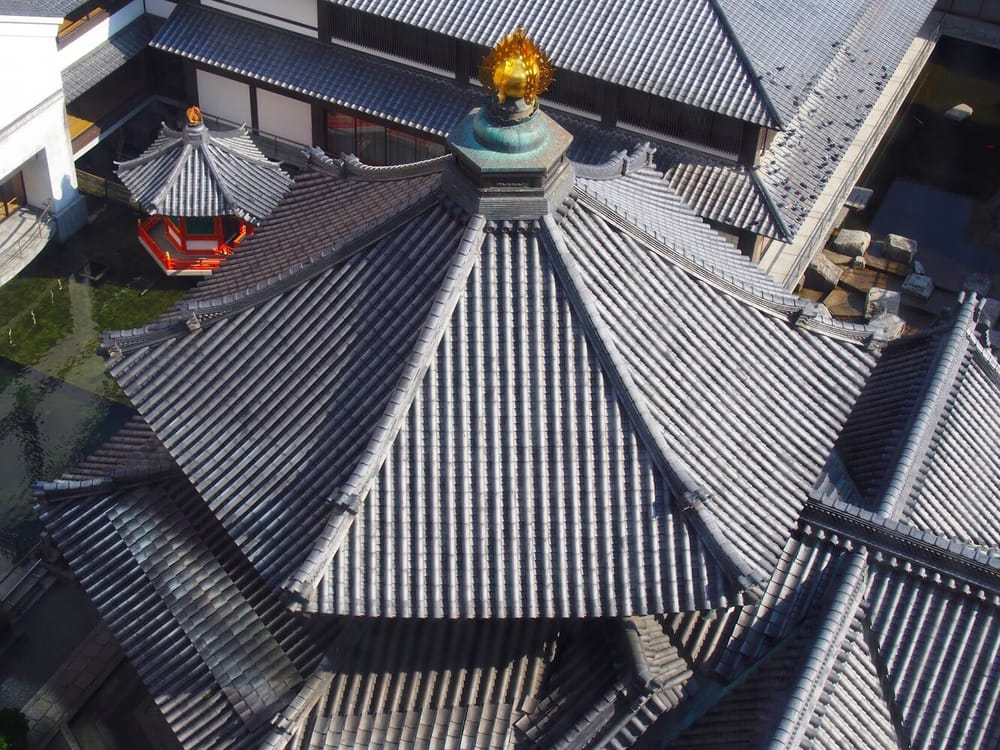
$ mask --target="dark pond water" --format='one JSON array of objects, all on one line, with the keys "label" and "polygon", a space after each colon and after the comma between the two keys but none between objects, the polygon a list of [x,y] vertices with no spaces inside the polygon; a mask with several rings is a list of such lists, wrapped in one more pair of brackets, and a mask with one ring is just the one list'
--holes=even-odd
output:
[{"label": "dark pond water", "polygon": [[34,543],[40,529],[30,504],[31,485],[34,481],[56,477],[94,450],[123,425],[134,412],[131,408],[90,391],[0,357],[0,545],[9,552],[24,551]]},{"label": "dark pond water", "polygon": [[[874,189],[873,199],[865,213],[850,218],[849,226],[865,228],[880,238],[891,232],[917,239],[919,248],[917,258],[939,286],[957,291],[968,273],[985,273],[1000,283],[1000,238],[993,237],[990,204],[1000,192],[1000,51],[946,38],[941,40],[882,148],[858,184]],[[959,103],[972,106],[973,116],[960,122],[945,117],[945,112]]]}]

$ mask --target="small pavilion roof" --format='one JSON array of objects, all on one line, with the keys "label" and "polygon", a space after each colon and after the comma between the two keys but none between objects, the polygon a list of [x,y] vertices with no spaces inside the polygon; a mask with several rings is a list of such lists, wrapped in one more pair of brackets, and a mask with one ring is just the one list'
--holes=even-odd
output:
[{"label": "small pavilion roof", "polygon": [[150,214],[189,217],[208,217],[233,215],[258,226],[267,218],[290,188],[293,179],[281,169],[279,163],[268,160],[252,141],[245,126],[225,131],[212,131],[203,123],[199,111],[180,132],[163,125],[157,139],[140,157],[118,164],[117,173],[137,203]]}]

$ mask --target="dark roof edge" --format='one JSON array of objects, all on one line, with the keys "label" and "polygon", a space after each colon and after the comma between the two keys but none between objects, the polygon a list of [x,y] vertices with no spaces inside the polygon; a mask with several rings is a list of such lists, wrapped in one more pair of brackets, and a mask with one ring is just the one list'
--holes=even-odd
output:
[{"label": "dark roof edge", "polygon": [[203,325],[235,315],[315,277],[335,264],[377,242],[414,218],[440,204],[433,194],[437,187],[432,187],[390,217],[381,217],[360,228],[329,249],[245,290],[218,298],[180,302],[177,309],[179,319],[165,325],[155,322],[143,328],[107,332],[103,334],[101,347],[104,353],[114,358],[126,351],[157,343],[198,329]]},{"label": "dark roof edge", "polygon": [[731,42],[745,68],[749,78],[754,82],[754,86],[761,100],[772,119],[773,125],[778,129],[784,129],[785,124],[781,114],[771,99],[762,83],[762,76],[758,74],[750,58],[717,0],[708,0],[719,21]]},{"label": "dark roof edge", "polygon": [[764,573],[748,563],[724,534],[713,513],[704,503],[710,499],[709,493],[693,481],[671,451],[659,430],[638,387],[631,377],[627,364],[615,345],[598,311],[596,301],[586,287],[582,274],[566,245],[555,218],[549,214],[542,218],[545,235],[551,248],[549,256],[555,271],[561,280],[568,299],[580,317],[586,336],[596,352],[606,376],[612,381],[616,392],[654,463],[667,481],[676,503],[681,510],[690,512],[686,516],[719,565],[725,570],[727,576],[739,590],[745,590],[766,580]]},{"label": "dark roof edge", "polygon": [[459,301],[465,292],[468,279],[478,262],[485,233],[486,220],[482,216],[474,215],[469,218],[465,231],[442,284],[422,326],[414,347],[397,384],[358,464],[349,479],[329,497],[331,511],[324,529],[301,565],[287,577],[281,586],[294,600],[293,609],[306,599],[305,593],[322,575],[331,562],[352,524],[360,505],[385,461],[409,411]]},{"label": "dark roof edge", "polygon": [[574,197],[614,226],[625,230],[641,239],[642,243],[665,258],[671,263],[720,292],[766,314],[783,319],[790,324],[828,337],[866,346],[879,339],[882,334],[879,330],[869,325],[844,322],[818,315],[816,305],[804,300],[784,301],[753,291],[720,276],[672,248],[646,230],[636,225],[597,199],[581,190],[575,190]]},{"label": "dark roof edge", "polygon": [[399,165],[381,166],[374,166],[364,163],[355,154],[346,154],[341,158],[331,157],[315,145],[304,151],[308,165],[319,172],[334,177],[372,182],[386,182],[440,174],[454,158],[453,154],[449,153],[426,160]]},{"label": "dark roof edge", "polygon": [[960,296],[962,305],[932,368],[922,395],[922,401],[909,422],[906,432],[907,436],[899,451],[898,458],[878,507],[878,513],[892,519],[902,512],[905,500],[916,478],[917,470],[930,445],[936,427],[945,408],[948,395],[961,367],[965,353],[970,344],[969,332],[974,321],[977,296],[974,292],[963,292]]},{"label": "dark roof edge", "polygon": [[880,561],[929,569],[995,595],[1000,594],[1000,555],[963,542],[943,537],[827,496],[812,496],[806,504],[801,519],[807,533],[827,539],[833,544],[847,548],[863,545]]}]

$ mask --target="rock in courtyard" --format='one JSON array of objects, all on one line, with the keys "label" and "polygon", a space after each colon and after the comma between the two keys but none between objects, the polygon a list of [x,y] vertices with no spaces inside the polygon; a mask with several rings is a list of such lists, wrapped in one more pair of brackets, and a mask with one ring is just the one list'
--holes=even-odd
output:
[{"label": "rock in courtyard", "polygon": [[929,299],[934,289],[933,279],[929,276],[921,274],[911,273],[905,279],[902,286],[902,291],[913,295],[925,301]]},{"label": "rock in courtyard", "polygon": [[890,233],[883,248],[883,252],[886,258],[908,264],[914,261],[917,251],[917,241],[900,235]]},{"label": "rock in courtyard", "polygon": [[843,254],[853,256],[861,256],[867,251],[871,243],[871,235],[867,232],[860,230],[841,230],[832,245],[836,251]]},{"label": "rock in courtyard", "polygon": [[865,307],[865,315],[866,319],[871,320],[883,314],[898,315],[900,309],[901,293],[877,287],[873,287],[867,292]]},{"label": "rock in courtyard", "polygon": [[842,276],[843,270],[820,252],[809,265],[806,272],[806,282],[808,287],[821,291],[830,291],[836,287]]}]

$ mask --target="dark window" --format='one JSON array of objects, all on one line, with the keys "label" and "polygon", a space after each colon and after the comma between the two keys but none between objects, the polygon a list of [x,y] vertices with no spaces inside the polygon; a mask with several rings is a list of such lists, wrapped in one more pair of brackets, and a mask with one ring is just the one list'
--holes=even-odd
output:
[{"label": "dark window", "polygon": [[374,165],[384,165],[386,161],[386,128],[380,124],[356,118],[355,122],[356,128],[356,154],[363,163]]},{"label": "dark window", "polygon": [[330,14],[330,33],[334,41],[338,39],[376,51],[407,59],[445,71],[453,75],[456,68],[456,56],[457,43],[455,39],[435,32],[423,30],[374,15],[334,5]]},{"label": "dark window", "polygon": [[214,237],[216,233],[215,217],[185,217],[185,228],[187,235],[205,236]]},{"label": "dark window", "polygon": [[543,97],[561,103],[596,114],[602,112],[602,99],[604,84],[589,77],[563,70],[555,71],[553,83]]},{"label": "dark window", "polygon": [[354,154],[363,162],[370,165],[403,164],[427,159],[442,155],[445,151],[443,144],[417,135],[358,117],[350,113],[341,111],[328,111],[326,115],[327,121],[326,151],[333,154]]},{"label": "dark window", "polygon": [[734,155],[739,153],[743,130],[742,121],[683,104],[629,89],[618,88],[618,119],[627,124],[657,132]]},{"label": "dark window", "polygon": [[22,175],[20,171],[9,178],[0,183],[0,222],[18,210],[21,206],[26,205],[25,189]]}]

